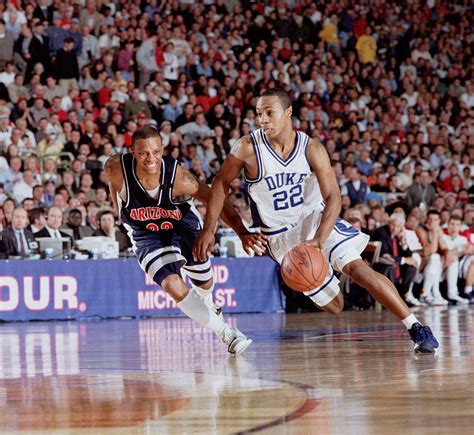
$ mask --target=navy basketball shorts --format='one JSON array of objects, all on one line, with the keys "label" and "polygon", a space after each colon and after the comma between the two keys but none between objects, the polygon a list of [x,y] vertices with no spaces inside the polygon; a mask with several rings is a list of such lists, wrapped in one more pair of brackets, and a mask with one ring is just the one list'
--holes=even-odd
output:
[{"label": "navy basketball shorts", "polygon": [[203,262],[194,260],[192,254],[192,250],[197,233],[186,231],[167,234],[165,238],[162,234],[153,234],[147,233],[146,237],[136,241],[135,251],[141,267],[159,286],[168,275],[176,274],[183,276],[183,274],[187,275],[194,284],[199,285],[209,281],[213,276],[210,259]]}]

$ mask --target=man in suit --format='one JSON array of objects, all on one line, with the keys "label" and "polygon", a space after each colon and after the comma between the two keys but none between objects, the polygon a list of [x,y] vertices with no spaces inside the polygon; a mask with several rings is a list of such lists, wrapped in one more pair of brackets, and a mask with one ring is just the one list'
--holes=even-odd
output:
[{"label": "man in suit", "polygon": [[18,256],[22,258],[28,257],[32,253],[37,252],[38,245],[32,232],[25,228],[28,226],[28,216],[26,210],[22,208],[16,208],[13,213],[12,220],[12,227],[4,230],[2,235],[8,256]]},{"label": "man in suit", "polygon": [[47,21],[52,24],[53,14],[53,8],[49,6],[47,0],[38,0],[36,8],[34,10],[33,14],[33,18],[37,18],[42,22]]},{"label": "man in suit", "polygon": [[374,269],[380,272],[392,281],[403,296],[411,288],[416,276],[419,262],[413,254],[408,246],[405,231],[405,217],[403,213],[394,213],[390,216],[388,225],[377,228],[373,233],[371,239],[382,242],[379,262],[374,265]]},{"label": "man in suit", "polygon": [[49,71],[50,66],[49,47],[49,41],[48,37],[44,33],[44,27],[42,22],[38,22],[35,26],[32,38],[28,48],[29,56],[26,73],[26,82],[30,81],[34,67],[37,63],[41,63],[46,71]]},{"label": "man in suit", "polygon": [[72,239],[70,235],[58,229],[62,226],[63,216],[61,209],[55,206],[51,206],[47,211],[46,224],[44,228],[38,232],[34,234],[36,238],[46,237],[59,238],[65,237],[71,239],[72,243]]}]

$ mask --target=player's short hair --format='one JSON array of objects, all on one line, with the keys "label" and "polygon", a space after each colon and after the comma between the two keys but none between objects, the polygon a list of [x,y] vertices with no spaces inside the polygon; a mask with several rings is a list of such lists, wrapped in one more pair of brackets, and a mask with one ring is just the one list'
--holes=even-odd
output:
[{"label": "player's short hair", "polygon": [[284,110],[292,106],[292,102],[290,97],[289,95],[284,89],[276,87],[276,88],[269,89],[264,92],[259,96],[262,97],[270,97],[277,96]]},{"label": "player's short hair", "polygon": [[161,143],[161,137],[159,132],[156,128],[147,125],[138,129],[133,133],[132,138],[132,147],[135,146],[136,141],[139,140],[147,139],[152,138],[159,138]]}]

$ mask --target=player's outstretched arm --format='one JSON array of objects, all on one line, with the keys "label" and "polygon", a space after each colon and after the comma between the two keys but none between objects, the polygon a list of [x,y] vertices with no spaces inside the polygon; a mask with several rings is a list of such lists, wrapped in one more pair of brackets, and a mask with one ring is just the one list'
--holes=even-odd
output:
[{"label": "player's outstretched arm", "polygon": [[106,172],[109,181],[108,181],[110,196],[113,202],[114,208],[119,216],[120,212],[117,200],[117,194],[121,191],[123,182],[123,177],[120,160],[120,155],[114,155],[107,160],[104,168]]},{"label": "player's outstretched arm", "polygon": [[[173,192],[175,196],[182,195],[189,195],[198,200],[207,204],[208,204],[210,195],[210,188],[204,183],[198,181],[195,176],[182,166],[178,166],[178,169]],[[232,206],[232,205],[226,198],[222,211],[220,215],[224,222],[232,228],[239,236],[244,235],[248,232],[243,224],[239,215]]]},{"label": "player's outstretched arm", "polygon": [[[235,144],[217,174],[212,184],[207,203],[207,208],[206,217],[203,230],[197,239],[192,254],[203,262],[210,253],[214,243],[214,234],[218,219],[224,207],[231,183],[240,173],[244,167],[245,161],[249,156],[253,154],[253,149],[251,141],[248,136],[244,136]],[[263,235],[250,233],[245,230],[245,232],[237,233],[242,241],[244,250],[250,255],[252,249],[260,256],[265,242],[265,238]],[[230,204],[228,208],[232,208]]]},{"label": "player's outstretched arm", "polygon": [[307,243],[314,245],[321,250],[324,243],[333,229],[341,209],[341,196],[339,186],[334,172],[331,166],[330,160],[326,150],[321,143],[315,140],[311,140],[307,149],[307,157],[314,173],[317,177],[323,199],[325,203],[325,207],[320,224],[314,238]]}]

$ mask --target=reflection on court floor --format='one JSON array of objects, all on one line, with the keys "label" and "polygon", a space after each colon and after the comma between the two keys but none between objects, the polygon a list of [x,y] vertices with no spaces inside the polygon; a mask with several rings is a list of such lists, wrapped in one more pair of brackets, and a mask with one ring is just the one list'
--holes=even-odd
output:
[{"label": "reflection on court floor", "polygon": [[469,430],[474,420],[471,410],[474,394],[471,384],[474,372],[473,317],[469,308],[432,308],[420,312],[420,317],[432,326],[442,345],[437,356],[415,356],[406,332],[388,312],[348,312],[336,317],[321,313],[293,315],[240,315],[229,319],[254,339],[254,343],[242,357],[229,357],[223,344],[186,318],[82,322],[10,323],[1,325],[0,344],[0,429],[7,432],[40,430],[103,433],[104,428],[151,433],[219,433],[259,432],[276,428],[303,433],[317,433],[398,431],[403,427],[422,427],[450,431],[454,418],[456,430]]}]

